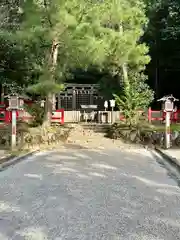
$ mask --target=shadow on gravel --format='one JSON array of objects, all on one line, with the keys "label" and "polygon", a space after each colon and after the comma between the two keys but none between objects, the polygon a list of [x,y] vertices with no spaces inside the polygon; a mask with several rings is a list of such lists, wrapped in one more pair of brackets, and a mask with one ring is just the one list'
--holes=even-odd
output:
[{"label": "shadow on gravel", "polygon": [[75,150],[83,149],[87,149],[87,148],[81,145],[68,143],[66,143],[62,145],[65,146],[63,147],[70,149],[74,149],[72,150],[77,149]]},{"label": "shadow on gravel", "polygon": [[171,162],[165,159],[163,161],[161,158],[157,157],[157,155],[152,152],[151,153],[153,158],[156,159],[157,163],[163,168],[167,170],[167,173],[168,177],[172,179],[177,182],[178,187],[180,187],[180,172],[179,168],[176,168],[175,165],[170,163]]},{"label": "shadow on gravel", "polygon": [[[52,152],[39,154],[36,160],[28,163],[15,166],[15,169],[9,169],[10,172],[4,172],[4,176],[1,180],[0,189],[1,194],[0,207],[0,240],[15,239],[47,240],[50,239],[93,239],[97,240],[104,239],[132,239],[136,240],[141,239],[157,239],[157,234],[160,239],[174,239],[179,233],[179,225],[176,218],[176,214],[169,215],[168,210],[174,207],[171,194],[178,196],[179,192],[175,192],[176,186],[167,185],[159,184],[154,177],[147,176],[152,174],[152,169],[148,168],[150,165],[145,161],[144,156],[137,153],[133,154],[125,153],[106,152],[103,150],[93,150],[78,151],[82,147],[73,143],[73,150],[71,144],[67,144],[67,151]],[[168,192],[170,199],[168,208],[164,197]],[[106,161],[104,154],[109,155]],[[158,162],[162,167],[166,168],[162,163]],[[101,238],[103,233],[106,238]],[[174,201],[178,201],[176,196]],[[167,228],[169,232],[165,232]],[[149,159],[152,162],[151,156]]]}]

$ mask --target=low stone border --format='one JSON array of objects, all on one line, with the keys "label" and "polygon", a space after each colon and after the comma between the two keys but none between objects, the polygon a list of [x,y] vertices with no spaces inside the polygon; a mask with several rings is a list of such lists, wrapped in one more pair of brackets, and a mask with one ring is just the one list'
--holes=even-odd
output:
[{"label": "low stone border", "polygon": [[0,163],[0,171],[2,171],[6,168],[19,162],[25,159],[26,158],[31,156],[38,152],[39,152],[39,150],[36,150],[29,152],[22,155],[16,156],[17,157],[11,156],[13,155],[4,158],[2,163]]},{"label": "low stone border", "polygon": [[157,153],[164,159],[173,166],[176,167],[180,172],[180,163],[177,159],[172,157],[168,154],[164,152],[166,150],[162,151],[161,149],[157,148],[154,149],[156,153]]}]

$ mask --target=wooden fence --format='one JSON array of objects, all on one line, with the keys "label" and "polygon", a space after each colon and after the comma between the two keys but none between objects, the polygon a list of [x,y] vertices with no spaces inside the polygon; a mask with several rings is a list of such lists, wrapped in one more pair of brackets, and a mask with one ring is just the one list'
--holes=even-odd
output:
[{"label": "wooden fence", "polygon": [[[163,111],[153,110],[150,108],[148,110],[148,120],[149,122],[156,121],[164,122],[165,120],[166,114],[167,113]],[[177,108],[177,110],[171,113],[171,122],[175,123],[179,123],[180,121],[180,109],[178,110]]]},{"label": "wooden fence", "polygon": [[[167,113],[161,110],[153,110],[152,111],[151,106],[146,113],[145,111],[145,115],[146,115],[149,122],[159,122],[163,123],[165,120],[166,114]],[[180,121],[180,109],[178,110],[177,110],[171,113],[171,122],[175,123],[179,123]],[[124,118],[122,114],[120,116],[120,120],[123,120]],[[143,111],[138,111],[141,113],[143,113]]]},{"label": "wooden fence", "polygon": [[[12,112],[6,109],[5,107],[1,107],[0,110],[0,122],[8,124],[9,123],[12,121]],[[53,112],[51,121],[54,123],[64,124],[64,109],[59,109]],[[29,113],[23,110],[17,110],[16,113],[17,119],[21,119],[23,121],[28,122],[26,121],[30,121],[34,118]]]},{"label": "wooden fence", "polygon": [[[54,110],[52,118],[52,122],[60,123],[62,124],[65,122],[80,122],[82,117],[82,112],[80,111],[64,111],[64,109],[59,109],[55,111]],[[144,112],[145,116],[146,115],[149,122],[164,122],[165,120],[166,113],[162,111],[158,110],[152,110],[150,107],[147,112]],[[8,123],[11,122],[12,116],[11,112],[7,110],[6,109],[5,105],[2,103],[0,103],[0,122]],[[24,121],[28,121],[32,119],[32,116],[27,112],[23,110],[19,110],[18,112],[17,110],[17,118],[21,119]],[[173,112],[172,111],[171,117],[171,121],[174,123],[180,123],[180,109]],[[123,114],[119,111],[115,111],[114,114],[114,121],[122,120],[124,119]],[[98,111],[98,115],[100,115],[106,113],[107,115],[107,120],[106,120],[109,124],[111,121],[111,111],[106,111],[108,112],[102,111]],[[140,111],[141,114],[144,111]]]}]

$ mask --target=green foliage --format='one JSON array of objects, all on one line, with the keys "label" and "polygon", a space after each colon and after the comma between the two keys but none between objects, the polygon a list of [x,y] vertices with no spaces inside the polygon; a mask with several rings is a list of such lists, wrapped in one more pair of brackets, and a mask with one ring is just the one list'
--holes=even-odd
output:
[{"label": "green foliage", "polygon": [[26,134],[24,138],[24,144],[29,148],[36,147],[36,150],[38,146],[42,151],[42,149],[43,145],[46,149],[48,146],[48,145],[53,146],[51,145],[57,144],[61,142],[66,142],[67,138],[68,138],[71,131],[71,128],[65,128],[62,126],[57,125],[59,126],[53,125],[55,126],[51,126],[45,129],[43,127],[39,127],[31,128],[29,132],[29,133]]},{"label": "green foliage", "polygon": [[122,0],[118,1],[112,0],[114,1],[106,1],[106,11],[104,11],[103,19],[104,23],[108,28],[107,33],[104,37],[108,43],[108,57],[106,60],[106,69],[108,68],[112,73],[114,75],[118,75],[121,71],[122,66],[125,62],[128,66],[132,66],[140,70],[144,69],[145,65],[151,60],[148,55],[148,47],[144,43],[140,43],[140,39],[142,36],[145,28],[147,24],[147,19],[145,13],[145,6],[142,1],[138,1],[134,0],[130,1]]},{"label": "green foliage", "polygon": [[[147,1],[146,5],[147,10],[147,14],[149,18],[148,34],[152,37],[156,35],[157,35],[158,31],[160,33],[159,37],[160,39],[158,40],[176,40],[179,38],[180,34],[180,28],[179,23],[180,25],[180,19],[179,15],[180,11],[180,3],[178,0],[166,1],[160,0],[156,1],[152,0],[151,1]],[[159,29],[155,28],[159,25]]]},{"label": "green foliage", "polygon": [[[148,55],[148,48],[145,44],[140,42],[141,37],[143,36],[144,30],[147,26],[147,19],[145,10],[145,6],[142,1],[130,1],[122,0],[120,1],[113,1],[111,2],[105,1],[106,9],[108,9],[108,13],[103,15],[103,20],[108,29],[104,39],[108,36],[109,49],[108,50],[108,57],[105,61],[106,71],[108,70],[111,76],[111,81],[114,80],[114,85],[110,84],[113,91],[116,102],[119,108],[123,113],[128,124],[132,125],[137,122],[139,117],[138,110],[142,110],[148,106],[153,99],[153,93],[145,82],[147,80],[142,72],[151,59]],[[119,80],[119,87],[115,84]],[[105,81],[105,86],[108,86],[107,81]]]},{"label": "green foliage", "polygon": [[[151,0],[149,1],[145,0],[146,6],[147,4],[146,14],[149,20],[148,26],[142,39],[149,47],[152,60],[147,67],[147,73],[149,76],[149,81],[156,91],[156,97],[159,98],[166,94],[173,94],[178,97],[179,95],[179,83],[178,74],[180,70],[179,64],[180,58],[180,47],[179,43],[180,35],[180,0],[166,0],[168,1],[160,0]],[[169,79],[173,79],[173,82],[170,83]]]},{"label": "green foliage", "polygon": [[42,125],[44,116],[44,110],[40,105],[40,103],[33,103],[33,104],[29,106],[30,105],[25,105],[24,107],[25,109],[33,118],[32,122],[30,124],[31,127],[36,127]]},{"label": "green foliage", "polygon": [[155,145],[162,146],[163,142],[162,135],[158,133],[156,133],[156,128],[152,125],[147,122],[146,122],[143,121],[138,124],[135,124],[130,126],[126,124],[118,123],[116,123],[110,126],[107,132],[107,136],[110,138],[115,139],[120,139],[126,142],[134,143],[137,144],[141,144],[150,146]]},{"label": "green foliage", "polygon": [[[126,124],[119,123],[115,123],[108,128],[107,133],[107,137],[114,139],[120,139],[126,142],[134,143],[143,144],[147,146],[153,146],[164,147],[165,145],[165,128],[163,124],[159,125],[159,126],[151,124],[147,122],[143,121],[142,121],[138,124],[132,125],[130,126]],[[171,140],[171,146],[180,146],[180,126],[176,125],[171,125],[171,131],[172,135],[174,135]]]},{"label": "green foliage", "polygon": [[14,31],[18,29],[19,25],[20,16],[21,16],[19,9],[19,1],[17,0],[13,0],[9,1],[5,0],[1,0],[0,11],[0,29],[4,29],[6,31]]},{"label": "green foliage", "polygon": [[100,86],[100,91],[104,97],[105,96],[107,99],[111,99],[113,98],[113,94],[117,94],[118,95],[121,89],[120,82],[120,78],[117,74],[117,76],[112,76],[112,74],[110,73],[104,73],[104,77],[103,75],[98,82]]},{"label": "green foliage", "polygon": [[[139,143],[144,141],[145,139],[144,137],[148,135],[149,134],[153,133],[154,129],[155,130],[154,126],[146,122],[143,121],[138,124],[129,125],[125,123],[115,123],[111,126],[109,128],[107,132],[107,136],[110,138],[115,139],[121,139],[125,141],[131,141],[129,142]],[[148,140],[152,141],[149,139],[148,139]]]},{"label": "green foliage", "polygon": [[[49,40],[49,47],[46,48],[46,58],[44,63],[44,67],[48,69],[48,60],[50,52],[51,44],[56,37],[59,45],[58,54],[58,71],[64,73],[73,67],[81,66],[85,67],[88,66],[89,59],[91,56],[92,61],[95,62],[100,58],[102,46],[100,47],[101,42],[94,38],[94,23],[97,17],[96,8],[93,13],[92,5],[86,1],[81,0],[80,2],[76,0],[70,1],[61,1],[56,0],[49,2],[48,0],[46,6],[43,2],[35,1],[26,1],[23,6],[24,16],[24,21],[19,35],[27,39],[27,40],[36,38],[38,36],[43,34],[44,38]],[[92,21],[93,17],[95,19]]]},{"label": "green foliage", "polygon": [[140,117],[139,110],[144,111],[149,105],[152,101],[154,96],[153,97],[153,92],[146,83],[146,78],[144,74],[142,73],[135,73],[131,72],[129,75],[128,83],[125,84],[123,88],[121,93],[118,95],[114,94],[117,106],[124,116],[125,118],[126,123],[130,125],[134,124],[138,124],[137,123]]},{"label": "green foliage", "polygon": [[[26,42],[41,36],[40,43],[49,43],[49,47],[46,47],[46,52],[44,61],[45,75],[44,79],[46,79],[48,64],[48,59],[52,42],[56,38],[59,44],[58,53],[58,61],[56,67],[59,76],[56,80],[61,82],[65,79],[65,75],[73,68],[81,67],[86,68],[91,64],[95,64],[101,68],[108,68],[113,74],[118,72],[124,62],[139,68],[144,68],[144,66],[149,60],[147,53],[148,49],[144,44],[140,44],[139,40],[143,33],[143,29],[147,22],[143,2],[133,0],[129,2],[128,0],[96,2],[96,4],[83,0],[80,1],[74,0],[63,1],[55,0],[45,4],[41,1],[27,1],[22,5],[23,13],[23,24],[21,24],[21,29],[18,33]],[[120,28],[123,27],[123,35]]]},{"label": "green foliage", "polygon": [[44,82],[40,82],[34,85],[28,87],[27,91],[31,93],[31,92],[37,94],[41,94],[39,95],[46,97],[49,92],[53,93],[57,93],[63,90],[64,89],[64,85],[63,84],[59,84],[48,81],[42,81]]},{"label": "green foliage", "polygon": [[[3,124],[0,129],[0,147],[7,148],[9,149],[11,146],[11,134],[12,130],[11,128],[11,124]],[[18,121],[17,124],[17,147],[21,148],[23,144],[22,145],[24,137],[29,131],[29,125],[27,123],[20,121]]]},{"label": "green foliage", "polygon": [[[0,41],[2,49],[1,53],[1,69],[2,82],[14,82],[23,89],[28,86],[27,90],[31,92],[46,96],[50,93],[55,93],[63,90],[63,83],[72,71],[72,69],[82,68],[86,71],[91,66],[96,66],[100,72],[105,72],[104,79],[101,79],[104,89],[108,89],[107,95],[111,96],[111,90],[121,98],[117,98],[117,102],[121,108],[125,109],[127,104],[128,119],[135,115],[135,110],[140,107],[144,107],[149,103],[152,98],[151,92],[147,87],[140,73],[138,76],[129,76],[130,82],[124,87],[122,96],[118,94],[119,89],[118,84],[122,79],[121,69],[124,64],[128,65],[128,71],[132,69],[137,72],[141,71],[149,61],[148,51],[148,47],[140,41],[148,22],[144,3],[140,0],[118,0],[93,2],[85,0],[57,0],[49,1],[29,0],[27,1],[21,1],[14,10],[15,16],[12,20],[8,17],[8,24],[16,22],[16,28],[8,34],[4,27],[2,28]],[[3,5],[1,9],[9,9]],[[109,85],[109,81],[115,81]],[[6,17],[2,18],[7,21]],[[145,100],[149,98],[149,102]],[[10,16],[9,13],[5,15]],[[53,51],[55,47],[56,51]]]},{"label": "green foliage", "polygon": [[33,81],[31,77],[34,71],[33,66],[33,62],[31,56],[28,49],[23,48],[16,39],[14,39],[13,35],[5,32],[0,31],[0,82],[7,86],[9,85],[9,89],[12,90],[12,89],[11,85],[16,86],[17,90],[19,86],[26,88],[25,87],[29,84],[33,82]]}]

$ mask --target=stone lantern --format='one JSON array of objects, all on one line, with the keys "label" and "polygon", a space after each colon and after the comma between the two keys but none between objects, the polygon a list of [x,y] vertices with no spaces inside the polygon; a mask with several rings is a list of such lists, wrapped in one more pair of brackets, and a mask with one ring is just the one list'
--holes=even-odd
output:
[{"label": "stone lantern", "polygon": [[171,139],[170,135],[171,137],[170,128],[171,118],[171,114],[174,110],[174,103],[175,101],[179,101],[178,99],[174,98],[172,94],[171,95],[165,96],[157,101],[159,101],[163,102],[162,103],[162,109],[165,113],[166,111],[165,124],[165,147],[166,149],[170,148],[171,144]]}]

